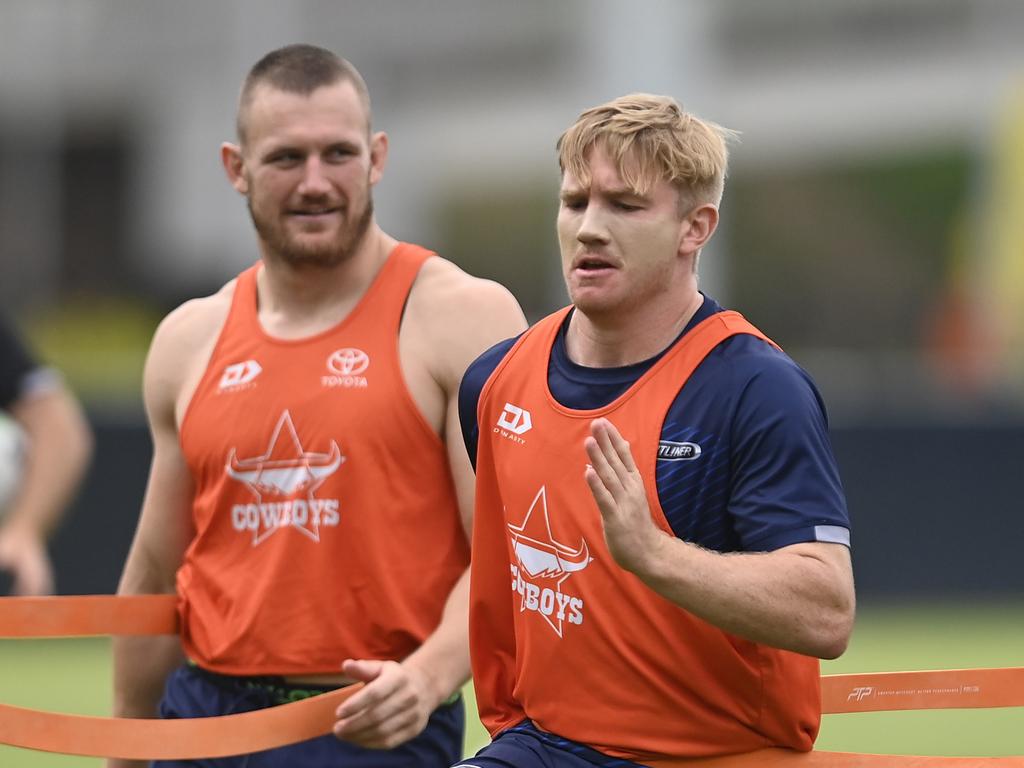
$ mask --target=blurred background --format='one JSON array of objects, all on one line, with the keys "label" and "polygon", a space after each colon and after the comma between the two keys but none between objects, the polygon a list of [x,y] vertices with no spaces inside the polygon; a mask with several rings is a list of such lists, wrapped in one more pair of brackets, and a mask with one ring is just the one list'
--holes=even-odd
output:
[{"label": "blurred background", "polygon": [[1020,610],[1024,509],[1018,478],[1024,452],[1024,7],[1018,0],[451,0],[291,0],[0,0],[0,300],[42,358],[61,370],[86,406],[98,442],[88,481],[53,542],[61,593],[113,592],[138,513],[151,450],[141,407],[140,382],[144,353],[159,318],[183,300],[213,292],[258,256],[244,204],[224,179],[217,154],[221,141],[232,140],[236,93],[247,70],[266,50],[298,40],[327,46],[356,63],[372,91],[375,127],[391,135],[390,164],[376,194],[377,218],[388,233],[432,247],[472,272],[508,285],[533,321],[564,302],[554,230],[558,177],[554,141],[581,110],[632,90],[669,93],[700,115],[739,131],[718,233],[701,260],[702,289],[764,329],[813,375],[825,397],[854,525],[854,557],[861,607],[997,602],[996,616]]},{"label": "blurred background", "polygon": [[472,272],[507,284],[534,320],[564,302],[553,224],[558,180],[554,140],[582,109],[634,89],[670,93],[699,114],[740,131],[723,208],[723,225],[702,261],[702,288],[764,329],[815,377],[826,399],[851,506],[860,593],[1024,592],[1024,578],[1015,557],[1024,529],[1015,471],[1024,455],[1024,7],[1018,0],[729,0],[574,0],[309,1],[0,0],[0,300],[44,360],[61,369],[87,408],[98,438],[90,479],[54,543],[61,592],[112,592],[137,513],[150,450],[139,395],[145,350],[158,319],[186,298],[211,293],[257,257],[245,205],[223,178],[218,145],[232,139],[236,94],[247,69],[267,50],[295,40],[322,44],[356,62],[374,97],[374,127],[388,131],[393,152],[376,200],[379,221],[393,235],[431,246]]}]

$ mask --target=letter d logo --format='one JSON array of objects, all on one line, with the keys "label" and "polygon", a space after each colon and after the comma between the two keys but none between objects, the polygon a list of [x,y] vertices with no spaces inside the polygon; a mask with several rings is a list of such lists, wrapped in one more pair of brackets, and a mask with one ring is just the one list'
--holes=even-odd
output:
[{"label": "letter d logo", "polygon": [[520,435],[528,431],[532,428],[532,421],[530,412],[514,405],[510,403],[506,403],[503,410],[497,421],[497,426],[506,429],[516,435]]}]

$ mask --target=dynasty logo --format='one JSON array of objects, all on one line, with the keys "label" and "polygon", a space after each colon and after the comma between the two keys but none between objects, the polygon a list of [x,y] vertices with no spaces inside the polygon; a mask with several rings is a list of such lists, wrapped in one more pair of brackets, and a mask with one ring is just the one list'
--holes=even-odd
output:
[{"label": "dynasty logo", "polygon": [[218,384],[218,392],[234,392],[253,386],[253,382],[263,370],[258,361],[252,359],[239,363],[229,365],[225,368]]}]

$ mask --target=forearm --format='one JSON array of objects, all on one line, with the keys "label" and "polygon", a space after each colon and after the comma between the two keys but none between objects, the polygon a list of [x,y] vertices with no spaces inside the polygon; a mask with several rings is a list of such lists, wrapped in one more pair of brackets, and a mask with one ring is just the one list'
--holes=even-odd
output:
[{"label": "forearm", "polygon": [[[158,716],[158,706],[167,677],[175,667],[184,661],[179,638],[175,636],[153,637],[118,637],[113,640],[113,716],[129,718],[154,718]],[[118,589],[118,594],[150,594],[173,591],[173,582],[166,576],[157,576],[165,569],[153,569],[144,549],[136,546],[131,553]],[[109,760],[106,768],[143,768],[147,763],[125,760]]]},{"label": "forearm", "polygon": [[633,570],[652,589],[681,607],[729,633],[760,643],[822,658],[835,658],[845,650],[854,617],[854,598],[845,547],[822,558],[813,550],[823,545],[797,545],[766,553],[716,553],[659,532],[649,556]]},{"label": "forearm", "polygon": [[92,450],[91,432],[77,403],[66,391],[61,390],[35,396],[18,405],[12,412],[25,431],[29,440],[28,453],[20,490],[13,502],[10,512],[10,524],[26,527],[44,539],[51,533],[78,487],[90,459]]},{"label": "forearm", "polygon": [[156,637],[128,637],[116,638],[113,642],[114,674],[114,684],[113,715],[120,717],[152,718],[157,716],[157,708],[167,676],[173,669],[185,660],[177,636]]},{"label": "forearm", "polygon": [[653,522],[644,483],[627,442],[608,419],[595,419],[584,445],[590,461],[584,475],[601,515],[608,548],[618,565],[633,573],[657,593],[695,615],[732,634],[764,644],[822,658],[835,658],[845,650],[853,622],[855,603],[852,569],[848,548],[840,544],[809,542],[794,544],[771,552],[718,554],[674,537],[657,527]]},{"label": "forearm", "polygon": [[470,669],[467,628],[468,624],[469,572],[468,568],[456,583],[448,598],[438,627],[416,651],[406,658],[403,664],[421,675],[426,682],[436,701],[435,706],[440,704],[455,692],[469,679]]},{"label": "forearm", "polygon": [[[113,715],[117,717],[136,718],[154,718],[158,716],[158,706],[167,676],[183,659],[178,637],[148,637],[138,638],[120,637],[113,640],[114,681]],[[146,762],[112,759],[106,762],[107,768],[145,768]]]},{"label": "forearm", "polygon": [[[124,717],[155,717],[157,703],[161,695],[164,682],[169,672],[184,659],[178,636],[159,636],[155,637],[118,637],[113,640],[114,715]],[[175,567],[161,559],[161,553],[146,546],[144,541],[137,538],[129,554],[117,591],[118,595],[173,594],[175,590]]]}]

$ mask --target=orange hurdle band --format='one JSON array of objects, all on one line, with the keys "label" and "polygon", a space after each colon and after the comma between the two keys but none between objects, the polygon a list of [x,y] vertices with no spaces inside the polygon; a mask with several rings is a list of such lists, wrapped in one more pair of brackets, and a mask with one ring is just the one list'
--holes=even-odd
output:
[{"label": "orange hurdle band", "polygon": [[0,637],[10,638],[118,635],[153,635],[176,634],[178,628],[177,599],[176,595],[140,595],[124,596],[98,595],[66,597],[14,597],[0,598]]},{"label": "orange hurdle band", "polygon": [[[92,717],[49,712],[0,704],[0,743],[46,752],[142,760],[183,760],[231,756],[279,747],[327,734],[333,726],[337,706],[362,686],[356,685],[304,700],[249,713],[218,717],[175,720]],[[178,631],[177,596],[171,595],[103,596],[0,598],[0,637],[17,638],[117,635],[138,636],[174,634]]]},{"label": "orange hurdle band", "polygon": [[0,743],[35,750],[68,754],[141,760],[185,760],[231,756],[280,747],[329,733],[335,721],[334,713],[337,706],[362,686],[352,686],[295,702],[241,714],[215,717],[174,720],[92,717],[40,711],[0,704]]},{"label": "orange hurdle band", "polygon": [[1024,668],[993,668],[828,675],[821,677],[822,713],[827,714],[880,711],[966,708],[987,708],[1024,706]]},{"label": "orange hurdle band", "polygon": [[[216,717],[174,720],[91,717],[54,713],[0,704],[0,743],[47,752],[141,760],[183,760],[223,757],[271,749],[331,733],[337,706],[362,686],[356,685],[307,699],[243,714]],[[822,712],[828,714],[876,711],[1024,706],[1024,667],[826,675],[821,678]],[[175,595],[0,598],[0,638],[176,634],[178,625]],[[1024,768],[1024,757],[935,757],[826,752],[797,753],[787,750],[769,749],[742,755],[682,761],[658,761],[653,768],[938,768],[943,767]]]}]

